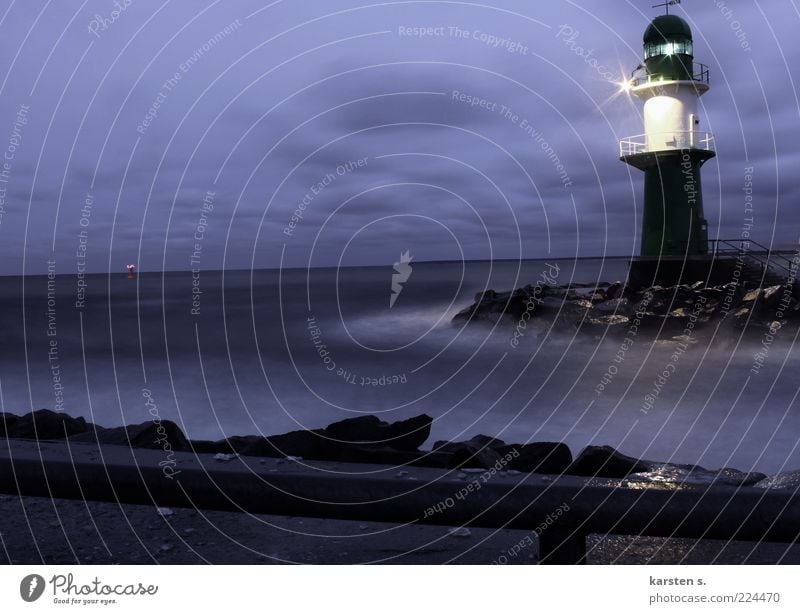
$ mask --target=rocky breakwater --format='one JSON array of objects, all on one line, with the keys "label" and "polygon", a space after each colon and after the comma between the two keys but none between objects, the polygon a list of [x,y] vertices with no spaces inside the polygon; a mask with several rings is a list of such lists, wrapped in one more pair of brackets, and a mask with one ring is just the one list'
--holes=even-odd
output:
[{"label": "rocky breakwater", "polygon": [[[800,322],[800,285],[790,283],[762,288],[733,283],[717,286],[706,286],[703,282],[667,287],[634,288],[621,282],[592,284],[549,285],[538,283],[507,292],[485,291],[475,295],[474,303],[454,316],[453,323],[458,324],[481,322],[495,324],[503,321],[524,330],[532,320],[554,321],[590,330],[606,329],[623,331],[634,324],[641,329],[648,328],[674,334],[685,329],[691,322],[691,328],[728,321],[741,328],[776,331],[782,327]],[[517,342],[522,333],[511,340]]]},{"label": "rocky breakwater", "polygon": [[452,469],[461,472],[490,470],[508,476],[523,473],[560,474],[619,480],[614,485],[624,486],[678,488],[705,487],[711,485],[790,489],[797,489],[800,472],[771,476],[728,468],[711,470],[695,465],[650,461],[627,456],[608,446],[587,446],[574,459],[568,445],[558,442],[507,443],[497,438],[481,435],[460,442],[436,441],[430,450],[421,449],[430,435],[432,418],[423,415],[391,423],[384,422],[375,416],[367,415],[336,422],[324,428],[269,436],[235,436],[219,441],[188,440],[177,424],[167,420],[112,428],[105,428],[65,414],[43,409],[20,416],[8,413],[0,413],[0,437],[5,438],[128,446],[135,448],[164,449],[167,441],[171,450],[211,454],[221,462],[233,461],[239,456],[271,457],[346,462],[366,462],[396,466],[409,465]]}]

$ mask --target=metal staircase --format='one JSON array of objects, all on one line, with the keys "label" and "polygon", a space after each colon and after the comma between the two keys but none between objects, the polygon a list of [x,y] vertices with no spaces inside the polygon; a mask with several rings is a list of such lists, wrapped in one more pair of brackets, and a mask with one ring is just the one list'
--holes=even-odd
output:
[{"label": "metal staircase", "polygon": [[785,284],[797,276],[797,269],[790,258],[786,257],[783,252],[777,252],[753,240],[730,240],[715,239],[709,240],[710,251],[715,258],[741,259],[741,280],[760,286],[768,286]]}]

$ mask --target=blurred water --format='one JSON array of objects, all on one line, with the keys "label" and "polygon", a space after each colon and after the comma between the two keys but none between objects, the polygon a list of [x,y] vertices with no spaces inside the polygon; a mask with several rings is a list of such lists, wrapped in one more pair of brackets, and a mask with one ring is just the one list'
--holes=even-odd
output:
[{"label": "blurred water", "polygon": [[[314,428],[361,413],[375,413],[390,421],[426,412],[435,418],[432,438],[465,438],[481,432],[510,441],[560,440],[577,450],[590,443],[613,445],[626,453],[654,459],[775,472],[800,467],[797,358],[792,352],[794,332],[778,335],[758,376],[750,373],[759,338],[741,339],[735,329],[721,329],[712,341],[704,334],[681,359],[649,410],[641,410],[675,348],[667,339],[639,336],[621,363],[613,363],[621,339],[534,320],[515,349],[510,343],[514,325],[454,327],[449,321],[482,288],[507,289],[535,282],[545,268],[544,262],[416,263],[394,306],[390,309],[392,267],[217,272],[144,274],[133,280],[121,275],[87,277],[85,306],[76,309],[77,278],[57,276],[52,289],[49,317],[47,277],[0,278],[0,400],[4,411],[20,413],[31,408],[52,407],[62,398],[64,410],[107,426],[150,420],[142,390],[147,387],[161,417],[177,421],[192,438],[215,439],[235,434],[277,433],[299,428]],[[625,260],[559,262],[558,283],[624,279]],[[597,386],[612,364],[618,369],[609,385],[598,395]],[[56,397],[54,374],[61,379],[63,397]]]}]

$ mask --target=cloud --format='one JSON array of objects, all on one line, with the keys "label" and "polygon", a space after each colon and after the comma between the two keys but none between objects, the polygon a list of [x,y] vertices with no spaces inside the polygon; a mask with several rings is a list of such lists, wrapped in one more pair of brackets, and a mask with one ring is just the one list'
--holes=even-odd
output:
[{"label": "cloud", "polygon": [[[633,253],[641,211],[642,174],[618,161],[617,139],[641,131],[641,104],[620,93],[608,75],[627,75],[639,60],[642,32],[650,16],[627,2],[610,9],[557,2],[535,7],[521,0],[492,7],[422,4],[379,7],[318,1],[280,4],[247,18],[261,3],[166,7],[156,15],[136,4],[95,36],[86,29],[98,7],[78,13],[63,3],[51,3],[35,24],[42,3],[15,4],[0,28],[4,87],[0,101],[0,151],[10,139],[20,104],[31,104],[30,118],[12,163],[0,233],[6,253],[0,274],[22,274],[21,245],[27,245],[25,273],[43,271],[56,230],[56,256],[64,273],[75,267],[74,246],[87,193],[93,198],[88,262],[96,271],[138,258],[142,269],[185,268],[206,191],[216,193],[205,241],[203,267],[278,266],[281,252],[291,264],[305,264],[313,248],[316,265],[335,265],[346,246],[348,264],[388,262],[398,248],[416,250],[416,259],[452,259],[460,243],[467,257],[486,258],[490,240],[495,256]],[[786,6],[734,6],[735,20],[747,26],[743,35],[716,6],[686,6],[695,34],[696,59],[710,65],[712,90],[702,99],[702,124],[717,135],[718,157],[704,166],[706,215],[720,235],[737,234],[741,226],[741,188],[745,166],[753,165],[757,224],[754,235],[785,247],[797,243],[798,209],[798,98],[790,69],[800,61],[800,48],[792,43],[798,16]],[[283,230],[306,199],[303,217],[290,237]],[[359,160],[367,163],[340,174],[336,169]],[[218,34],[238,19],[242,24],[224,36]],[[191,57],[197,59],[187,71],[180,67]]]}]

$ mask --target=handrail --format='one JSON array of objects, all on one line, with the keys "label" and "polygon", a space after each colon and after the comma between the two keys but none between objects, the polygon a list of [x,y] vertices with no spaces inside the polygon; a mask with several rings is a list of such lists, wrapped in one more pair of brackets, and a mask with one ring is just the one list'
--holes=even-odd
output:
[{"label": "handrail", "polygon": [[[747,240],[750,245],[754,245],[770,255],[774,255],[779,258],[785,261],[789,266],[787,270],[791,271],[791,268],[795,266],[793,260],[785,257],[779,252],[774,252],[771,248],[766,246],[751,239]],[[729,244],[733,241],[729,240],[723,240],[723,242]],[[741,242],[745,241],[740,239],[739,241]]]},{"label": "handrail", "polygon": [[[707,84],[708,85],[710,81],[710,74],[709,67],[703,63],[693,62],[692,65],[692,76],[691,80]],[[636,87],[644,84],[657,82],[650,78],[654,75],[645,74],[644,75],[632,77],[629,83],[631,87]],[[686,80],[688,79],[677,79],[671,81],[677,81]]]},{"label": "handrail", "polygon": [[[712,239],[708,241],[713,245],[712,251],[714,254],[721,253],[731,253],[733,252],[745,255],[763,265],[768,269],[773,266],[779,268],[790,276],[797,276],[797,266],[793,260],[788,258],[766,246],[751,239]],[[748,249],[751,245],[760,248],[766,255],[766,257],[759,253]],[[720,244],[728,246],[728,250],[720,249]],[[778,259],[786,263],[776,262],[773,259]],[[749,247],[743,247],[746,243]]]},{"label": "handrail", "polygon": [[657,137],[665,137],[663,142],[668,143],[676,150],[687,149],[701,149],[714,152],[714,136],[710,132],[690,130],[633,135],[620,140],[620,157],[644,153],[651,151],[664,151],[666,148],[648,149],[648,140]]}]

